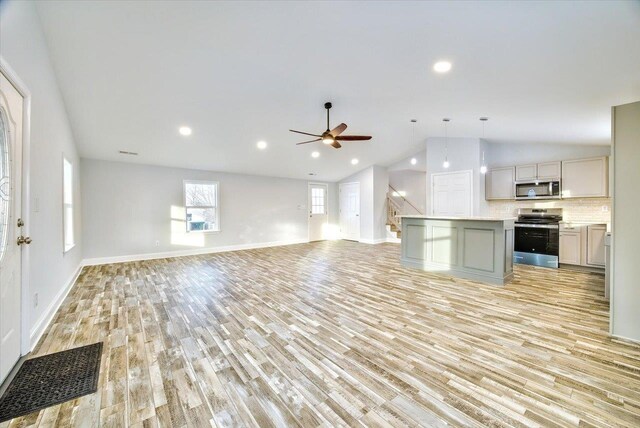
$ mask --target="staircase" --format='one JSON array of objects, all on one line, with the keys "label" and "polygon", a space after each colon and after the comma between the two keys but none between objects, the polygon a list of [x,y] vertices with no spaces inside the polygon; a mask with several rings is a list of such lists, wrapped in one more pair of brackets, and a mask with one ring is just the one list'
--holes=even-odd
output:
[{"label": "staircase", "polygon": [[388,237],[392,241],[397,240],[398,243],[401,238],[401,215],[422,215],[422,212],[410,202],[398,191],[391,186],[389,188],[387,195],[387,224]]}]

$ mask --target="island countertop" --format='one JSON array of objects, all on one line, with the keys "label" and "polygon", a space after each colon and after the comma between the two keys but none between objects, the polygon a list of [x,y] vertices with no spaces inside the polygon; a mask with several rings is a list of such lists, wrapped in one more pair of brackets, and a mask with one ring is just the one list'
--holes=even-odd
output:
[{"label": "island countertop", "polygon": [[484,217],[480,216],[458,217],[429,216],[423,215],[400,215],[397,217],[404,218],[422,219],[431,220],[445,220],[458,221],[462,220],[469,221],[514,221],[518,219],[515,217]]}]

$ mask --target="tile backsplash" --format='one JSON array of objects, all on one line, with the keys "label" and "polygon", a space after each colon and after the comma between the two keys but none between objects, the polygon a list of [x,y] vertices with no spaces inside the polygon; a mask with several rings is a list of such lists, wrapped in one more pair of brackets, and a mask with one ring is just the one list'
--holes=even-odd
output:
[{"label": "tile backsplash", "polygon": [[[487,201],[489,210],[489,216],[495,217],[516,216],[519,208],[563,208],[563,220],[573,222],[598,223],[610,223],[611,219],[611,198],[585,198],[581,199],[544,200],[538,201]],[[605,212],[603,207],[607,207]]]}]

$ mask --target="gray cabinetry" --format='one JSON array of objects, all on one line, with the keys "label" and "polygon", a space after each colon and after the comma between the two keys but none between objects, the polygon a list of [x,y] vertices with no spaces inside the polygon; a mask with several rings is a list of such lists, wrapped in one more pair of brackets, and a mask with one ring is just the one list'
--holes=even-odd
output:
[{"label": "gray cabinetry", "polygon": [[506,167],[504,168],[496,168],[488,171],[485,177],[485,198],[488,200],[509,200],[514,199],[515,195],[514,195],[515,167]]},{"label": "gray cabinetry", "polygon": [[599,157],[587,159],[562,161],[562,198],[568,198],[595,197],[608,197],[608,157]]}]

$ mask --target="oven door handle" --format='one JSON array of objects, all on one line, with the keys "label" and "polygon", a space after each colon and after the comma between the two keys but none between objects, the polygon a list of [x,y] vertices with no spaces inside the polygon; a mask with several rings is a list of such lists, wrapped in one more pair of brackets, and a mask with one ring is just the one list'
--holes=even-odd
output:
[{"label": "oven door handle", "polygon": [[535,224],[519,224],[517,223],[513,226],[521,228],[531,228],[550,229],[559,229],[559,225]]}]

